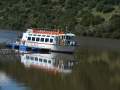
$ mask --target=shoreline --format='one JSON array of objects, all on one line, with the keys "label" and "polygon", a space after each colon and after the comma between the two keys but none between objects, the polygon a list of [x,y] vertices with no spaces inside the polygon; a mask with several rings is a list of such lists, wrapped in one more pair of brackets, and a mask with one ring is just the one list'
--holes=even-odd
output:
[{"label": "shoreline", "polygon": [[116,39],[114,39],[108,38],[110,39],[106,38],[102,38],[88,37],[78,37],[78,39],[77,39],[80,45],[79,48],[88,48],[102,50],[108,50],[112,51],[110,50],[115,51],[119,51],[120,53],[120,40]]},{"label": "shoreline", "polygon": [[[120,38],[116,38],[108,37],[103,37],[93,36],[85,35],[87,36],[77,34],[74,32],[72,32],[76,34],[76,36],[81,37],[89,38],[87,37],[92,38],[96,38],[103,39],[107,39],[110,40],[108,39],[116,40],[120,40]],[[12,32],[21,33],[27,31],[25,30],[19,30],[7,29],[0,29],[0,33],[1,31],[5,32],[3,31]]]}]

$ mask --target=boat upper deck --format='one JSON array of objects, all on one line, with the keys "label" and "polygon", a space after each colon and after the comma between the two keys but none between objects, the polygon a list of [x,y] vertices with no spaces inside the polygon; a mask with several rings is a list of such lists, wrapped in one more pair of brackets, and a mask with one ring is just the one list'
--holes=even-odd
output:
[{"label": "boat upper deck", "polygon": [[32,29],[27,29],[27,33],[34,34],[49,35],[53,35],[57,36],[65,34],[64,32],[58,29],[50,29],[52,30],[42,29],[34,28]]}]

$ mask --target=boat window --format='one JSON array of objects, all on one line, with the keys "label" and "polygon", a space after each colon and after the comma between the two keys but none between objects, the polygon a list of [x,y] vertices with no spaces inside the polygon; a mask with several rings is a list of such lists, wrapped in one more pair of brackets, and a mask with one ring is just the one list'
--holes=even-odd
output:
[{"label": "boat window", "polygon": [[44,59],[44,62],[47,63],[47,61],[48,60]]},{"label": "boat window", "polygon": [[62,39],[64,39],[64,36],[62,36]]},{"label": "boat window", "polygon": [[44,38],[41,38],[41,42],[44,42]]},{"label": "boat window", "polygon": [[72,37],[70,38],[74,40],[76,38],[74,36],[70,36]]},{"label": "boat window", "polygon": [[43,59],[39,58],[39,62],[42,62],[42,60]]},{"label": "boat window", "polygon": [[45,42],[49,42],[49,39],[47,38],[45,38]]},{"label": "boat window", "polygon": [[32,34],[29,34],[29,36],[32,36]]},{"label": "boat window", "polygon": [[26,59],[29,59],[29,56],[26,56]]},{"label": "boat window", "polygon": [[31,57],[31,60],[34,60],[34,57]]},{"label": "boat window", "polygon": [[39,38],[36,38],[36,41],[39,41]]},{"label": "boat window", "polygon": [[49,60],[48,63],[51,64],[51,60]]},{"label": "boat window", "polygon": [[32,41],[35,41],[35,37],[32,37]]},{"label": "boat window", "polygon": [[58,41],[60,39],[57,37],[55,37],[55,40]]},{"label": "boat window", "polygon": [[35,57],[35,61],[38,61],[38,59],[39,58]]},{"label": "boat window", "polygon": [[65,36],[67,37],[65,38],[70,40],[72,38],[69,36]]},{"label": "boat window", "polygon": [[28,37],[28,40],[31,40],[31,37]]},{"label": "boat window", "polygon": [[54,42],[53,41],[53,39],[50,39],[50,43]]},{"label": "boat window", "polygon": [[41,35],[44,37],[45,37],[45,35]]}]

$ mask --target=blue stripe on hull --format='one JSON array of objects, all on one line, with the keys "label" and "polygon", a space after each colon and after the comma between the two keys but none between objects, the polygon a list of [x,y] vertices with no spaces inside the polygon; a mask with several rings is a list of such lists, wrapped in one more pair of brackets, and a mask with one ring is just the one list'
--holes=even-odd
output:
[{"label": "blue stripe on hull", "polygon": [[7,47],[13,49],[17,49],[21,51],[26,51],[39,52],[51,52],[49,51],[55,52],[68,53],[74,53],[71,51],[66,51],[52,50],[46,49],[33,47],[29,47],[24,45],[18,45],[14,43],[10,43],[6,45]]},{"label": "blue stripe on hull", "polygon": [[19,45],[19,50],[22,51],[27,51],[27,46],[23,45]]}]

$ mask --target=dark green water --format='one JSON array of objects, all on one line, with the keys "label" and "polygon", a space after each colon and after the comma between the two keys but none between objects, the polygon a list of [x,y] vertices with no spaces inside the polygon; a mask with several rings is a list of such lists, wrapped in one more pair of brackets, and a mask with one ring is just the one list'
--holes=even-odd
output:
[{"label": "dark green water", "polygon": [[[0,56],[0,61],[1,59],[0,66],[0,72],[6,73],[5,74],[12,80],[11,83],[13,83],[13,81],[17,84],[17,88],[13,90],[22,90],[26,89],[35,90],[77,90],[120,90],[120,53],[116,52],[101,51],[85,49],[80,49],[78,53],[74,55],[74,58],[79,61],[79,64],[74,65],[74,66],[71,73],[67,74],[63,73],[59,73],[55,74],[56,73],[50,73],[49,71],[45,71],[38,68],[26,68],[20,61],[20,60],[19,56]],[[6,86],[3,87],[8,87],[10,86],[5,84]],[[0,83],[2,89],[3,85]],[[7,89],[3,89],[1,90],[5,90]],[[13,88],[15,87],[14,85]],[[20,88],[23,87],[25,88]]]},{"label": "dark green water", "polygon": [[[45,70],[40,68],[28,67],[21,63],[21,59],[24,54],[22,55],[17,54],[15,55],[0,55],[0,90],[120,90],[120,51],[119,46],[115,48],[115,46],[110,47],[106,49],[107,44],[105,42],[102,47],[102,45],[96,45],[94,39],[90,39],[88,42],[92,41],[93,40],[94,41],[94,45],[93,46],[90,42],[90,48],[88,44],[88,43],[83,43],[83,41],[86,42],[87,42],[86,39],[84,39],[81,44],[81,47],[77,47],[77,49],[75,53],[73,54],[66,54],[54,53],[54,57],[58,59],[67,60],[73,60],[79,62],[71,68],[71,73],[55,73],[48,70]],[[107,39],[103,41],[110,42]],[[29,54],[32,56],[35,54]],[[49,55],[45,57],[50,57]],[[117,41],[115,40],[115,42],[119,42]],[[99,40],[95,41],[98,42],[98,41]]]}]

